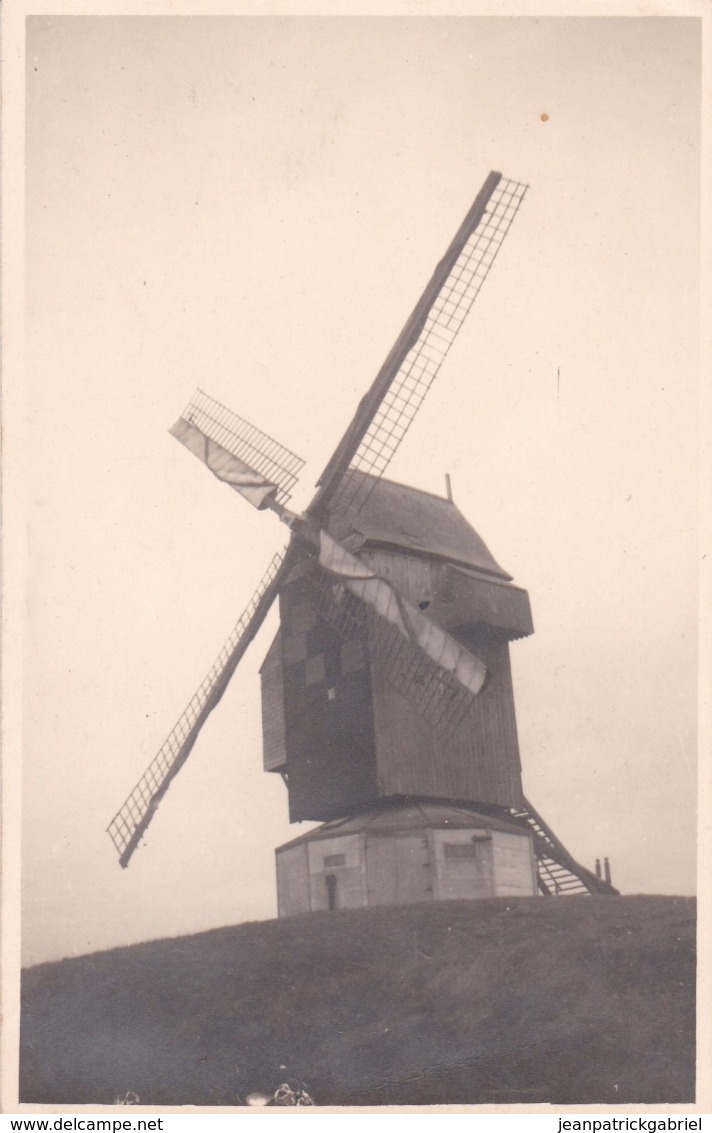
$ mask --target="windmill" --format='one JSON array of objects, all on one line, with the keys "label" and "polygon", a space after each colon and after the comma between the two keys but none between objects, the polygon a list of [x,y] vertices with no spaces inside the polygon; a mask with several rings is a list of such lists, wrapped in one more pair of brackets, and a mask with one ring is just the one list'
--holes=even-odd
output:
[{"label": "windmill", "polygon": [[317,909],[469,896],[615,892],[607,876],[579,866],[523,795],[509,657],[509,642],[533,632],[528,596],[499,565],[449,496],[442,498],[385,480],[384,473],[435,378],[497,255],[528,188],[495,172],[489,175],[319,479],[315,497],[301,516],[287,506],[304,461],[200,390],[170,432],[215,475],[259,510],[273,512],[291,531],[290,543],[274,559],[203,683],[107,829],[126,868],[159,805],[275,600],[279,601],[280,627],[261,668],[265,770],[283,775],[288,790],[290,821],[318,820],[322,825],[276,850],[280,916]]}]

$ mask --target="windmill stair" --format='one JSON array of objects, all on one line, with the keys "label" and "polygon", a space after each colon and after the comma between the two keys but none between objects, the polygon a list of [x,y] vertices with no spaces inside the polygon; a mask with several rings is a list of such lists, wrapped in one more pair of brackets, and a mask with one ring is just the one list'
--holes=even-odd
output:
[{"label": "windmill stair", "polygon": [[521,807],[510,811],[511,817],[529,830],[532,835],[537,861],[539,890],[546,895],[572,894],[585,895],[620,895],[610,883],[576,862],[528,800],[524,799]]}]

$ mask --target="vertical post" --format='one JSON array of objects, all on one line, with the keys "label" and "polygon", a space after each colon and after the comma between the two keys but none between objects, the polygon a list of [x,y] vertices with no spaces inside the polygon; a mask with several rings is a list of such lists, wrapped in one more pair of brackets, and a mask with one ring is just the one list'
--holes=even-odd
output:
[{"label": "vertical post", "polygon": [[601,867],[601,863],[599,858],[596,858],[595,865],[595,871],[596,877],[600,880],[602,876]]},{"label": "vertical post", "polygon": [[604,857],[604,877],[605,881],[609,884],[611,883],[611,876],[610,865],[608,857]]}]

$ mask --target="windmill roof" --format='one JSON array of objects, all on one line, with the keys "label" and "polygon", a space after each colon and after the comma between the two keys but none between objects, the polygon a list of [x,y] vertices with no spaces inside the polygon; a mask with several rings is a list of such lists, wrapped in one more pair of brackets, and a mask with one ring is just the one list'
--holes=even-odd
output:
[{"label": "windmill roof", "polygon": [[489,829],[520,833],[522,827],[514,822],[480,812],[463,805],[425,801],[394,805],[389,803],[367,809],[344,818],[333,819],[277,848],[277,852],[305,842],[364,832],[375,834],[398,833],[407,830],[419,830],[425,828],[456,829]]},{"label": "windmill roof", "polygon": [[352,476],[365,477],[364,473],[350,471],[334,496],[327,525],[331,534],[341,540],[353,534],[361,536],[363,541],[404,548],[410,552],[431,555],[493,575],[508,581],[512,578],[494,559],[483,540],[452,501],[446,498],[388,480],[371,477],[373,486],[357,513],[353,515],[339,507],[340,498],[348,491]]}]

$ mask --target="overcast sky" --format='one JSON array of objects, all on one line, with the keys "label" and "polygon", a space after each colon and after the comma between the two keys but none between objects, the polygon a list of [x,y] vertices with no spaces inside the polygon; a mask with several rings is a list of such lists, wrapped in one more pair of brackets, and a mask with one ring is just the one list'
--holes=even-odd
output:
[{"label": "overcast sky", "polygon": [[296,504],[308,503],[320,471],[490,169],[532,186],[496,264],[389,476],[440,493],[449,471],[456,502],[500,562],[530,594],[536,633],[511,647],[525,792],[579,861],[610,856],[614,881],[625,893],[693,893],[695,880],[697,529],[699,29],[696,19],[231,18],[57,17],[32,18],[27,41],[25,484],[28,540],[25,644],[23,943],[27,963],[276,914],[273,847],[307,829],[288,825],[285,786],[262,772],[258,670],[277,626],[275,613],[252,648],[125,872],[104,829],[204,676],[284,537],[280,525],[217,482],[166,433],[198,385],[308,459]]}]

